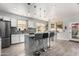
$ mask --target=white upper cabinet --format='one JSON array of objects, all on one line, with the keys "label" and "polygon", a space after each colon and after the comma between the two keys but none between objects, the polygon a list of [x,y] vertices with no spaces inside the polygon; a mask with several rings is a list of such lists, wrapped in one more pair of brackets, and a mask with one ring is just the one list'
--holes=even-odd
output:
[{"label": "white upper cabinet", "polygon": [[17,27],[17,19],[13,19],[12,17],[11,22],[11,27]]},{"label": "white upper cabinet", "polygon": [[4,17],[6,16],[2,17],[4,19],[2,20],[9,21],[10,21],[10,18],[8,17]]}]

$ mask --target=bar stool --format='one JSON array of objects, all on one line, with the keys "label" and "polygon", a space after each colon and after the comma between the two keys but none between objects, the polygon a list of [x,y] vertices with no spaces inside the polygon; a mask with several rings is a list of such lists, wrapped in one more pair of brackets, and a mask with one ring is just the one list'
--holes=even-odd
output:
[{"label": "bar stool", "polygon": [[48,46],[48,33],[43,33],[43,45],[44,51]]},{"label": "bar stool", "polygon": [[39,56],[41,54],[39,50],[41,49],[41,45],[40,42],[41,44],[40,40],[42,39],[42,33],[36,33],[35,36],[35,50],[34,54],[37,56]]},{"label": "bar stool", "polygon": [[53,42],[54,32],[50,32],[50,37]]},{"label": "bar stool", "polygon": [[43,33],[41,33],[39,41],[39,50],[43,48]]},{"label": "bar stool", "polygon": [[49,37],[49,49],[51,45],[51,41],[50,43],[51,39],[53,42],[54,32],[50,32]]}]

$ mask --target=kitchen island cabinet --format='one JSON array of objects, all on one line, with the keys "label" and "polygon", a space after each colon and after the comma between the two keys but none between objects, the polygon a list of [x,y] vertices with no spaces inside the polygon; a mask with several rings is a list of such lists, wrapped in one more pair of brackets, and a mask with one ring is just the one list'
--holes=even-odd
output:
[{"label": "kitchen island cabinet", "polygon": [[43,50],[47,49],[48,45],[48,33],[44,33],[46,32],[42,33],[38,33],[27,35],[25,35],[25,45],[24,43],[25,47],[25,55],[30,56],[36,55],[35,54],[37,50],[38,52],[42,49],[45,49]]}]

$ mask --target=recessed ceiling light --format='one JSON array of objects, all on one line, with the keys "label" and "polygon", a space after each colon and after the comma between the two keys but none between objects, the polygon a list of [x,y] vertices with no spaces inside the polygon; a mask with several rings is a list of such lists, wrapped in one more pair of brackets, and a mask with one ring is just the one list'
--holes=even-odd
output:
[{"label": "recessed ceiling light", "polygon": [[27,12],[30,13],[30,11]]},{"label": "recessed ceiling light", "polygon": [[43,11],[46,12],[46,10]]},{"label": "recessed ceiling light", "polygon": [[36,5],[33,7],[36,8]]},{"label": "recessed ceiling light", "polygon": [[78,2],[77,4],[79,4]]},{"label": "recessed ceiling light", "polygon": [[79,5],[79,3],[76,4]]},{"label": "recessed ceiling light", "polygon": [[29,5],[31,5],[31,3],[26,3]]},{"label": "recessed ceiling light", "polygon": [[41,8],[40,9],[41,11]]}]

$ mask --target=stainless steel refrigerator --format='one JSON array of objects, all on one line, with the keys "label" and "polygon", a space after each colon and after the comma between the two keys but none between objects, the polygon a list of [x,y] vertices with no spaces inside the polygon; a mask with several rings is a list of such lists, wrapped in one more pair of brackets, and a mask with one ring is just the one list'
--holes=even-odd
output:
[{"label": "stainless steel refrigerator", "polygon": [[5,48],[10,46],[11,44],[11,32],[10,34],[11,22],[9,21],[0,21],[0,33],[1,39],[2,37],[1,44],[2,48]]}]

